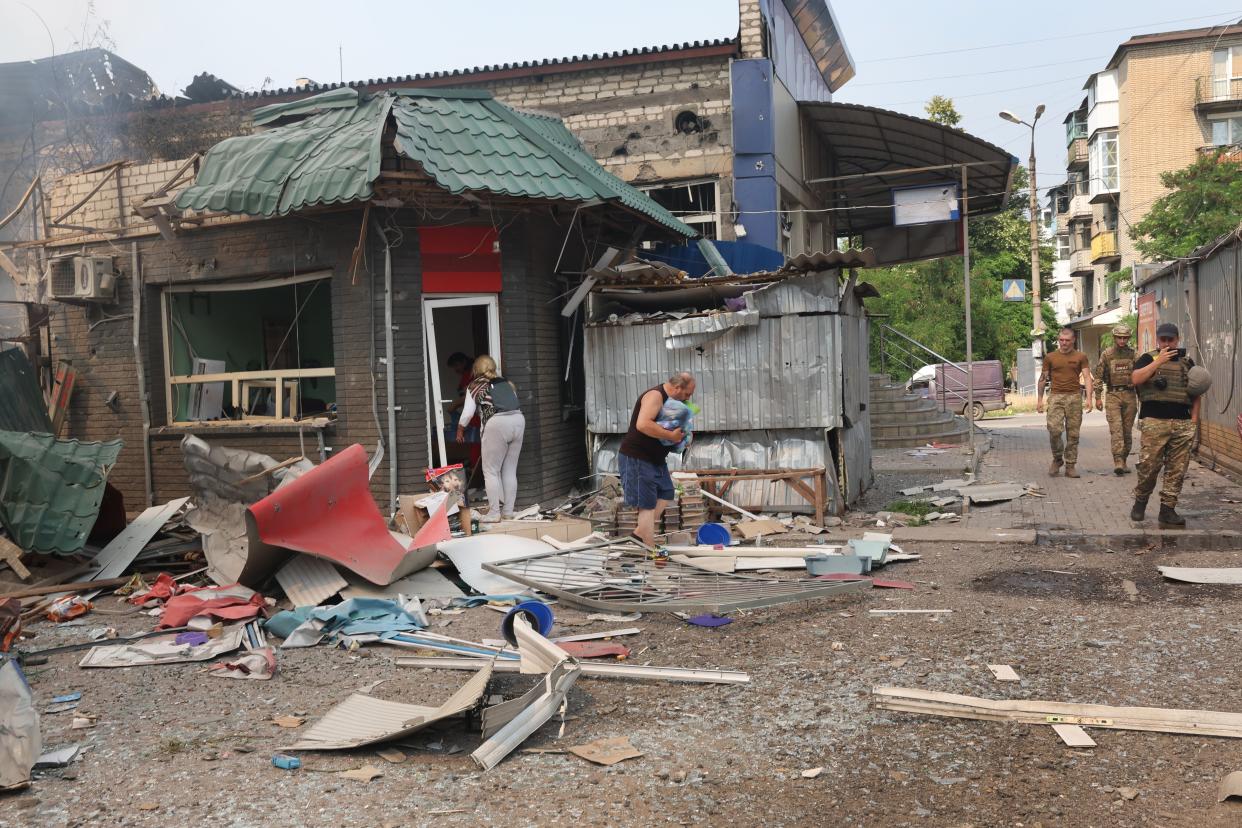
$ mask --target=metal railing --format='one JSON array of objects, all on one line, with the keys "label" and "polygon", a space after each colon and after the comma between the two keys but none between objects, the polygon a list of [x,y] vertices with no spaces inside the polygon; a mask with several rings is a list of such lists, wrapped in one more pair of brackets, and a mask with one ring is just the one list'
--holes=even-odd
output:
[{"label": "metal railing", "polygon": [[1210,76],[1200,76],[1195,79],[1195,104],[1201,104],[1242,100],[1242,78]]},{"label": "metal railing", "polygon": [[1076,166],[1087,165],[1089,158],[1088,142],[1085,136],[1076,138],[1068,145],[1067,152],[1067,167],[1072,168]]},{"label": "metal railing", "polygon": [[966,391],[968,377],[966,368],[961,364],[952,361],[887,324],[873,322],[873,329],[878,339],[878,353],[880,358],[881,372],[893,378],[895,372],[902,377],[911,377],[921,368],[929,364],[939,364],[941,368],[936,376],[953,377],[959,379],[960,390],[946,388],[944,382],[936,382],[936,395],[934,399],[942,410],[952,412],[965,411],[969,401]]}]

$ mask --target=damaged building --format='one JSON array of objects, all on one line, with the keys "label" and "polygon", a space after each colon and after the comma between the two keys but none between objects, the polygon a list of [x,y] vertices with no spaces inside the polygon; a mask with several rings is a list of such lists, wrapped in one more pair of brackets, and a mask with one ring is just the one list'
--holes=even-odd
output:
[{"label": "damaged building", "polygon": [[520,482],[524,502],[568,492],[585,466],[583,443],[566,423],[559,296],[567,281],[551,274],[577,270],[637,238],[691,238],[695,232],[649,199],[601,170],[556,119],[516,112],[479,91],[397,91],[367,95],[345,88],[317,98],[255,110],[256,133],[222,142],[196,162],[117,166],[68,177],[49,193],[49,214],[70,216],[77,229],[51,227],[49,238],[13,249],[26,296],[53,309],[42,344],[48,362],[69,362],[78,375],[67,417],[67,434],[83,439],[122,438],[127,446],[109,477],[130,504],[160,501],[188,493],[181,441],[186,434],[279,457],[307,456],[319,463],[334,450],[359,442],[382,454],[371,483],[379,502],[391,504],[398,493],[422,490],[425,468],[470,458],[470,447],[445,436],[459,378],[444,364],[449,354],[491,354],[517,386],[528,421]]},{"label": "damaged building", "polygon": [[[33,226],[0,259],[28,313],[21,342],[49,390],[62,359],[72,365],[77,384],[66,416],[67,434],[84,438],[123,437],[127,445],[111,478],[132,505],[186,493],[180,441],[187,433],[276,457],[324,458],[352,442],[385,450],[372,486],[381,503],[420,486],[423,468],[475,457],[455,442],[452,424],[458,377],[444,364],[450,355],[492,353],[519,387],[529,419],[520,482],[522,504],[565,493],[592,472],[611,469],[622,401],[610,395],[649,388],[669,365],[703,373],[704,420],[689,468],[822,469],[822,499],[839,512],[870,480],[866,324],[854,269],[959,253],[959,222],[896,223],[894,192],[926,186],[963,196],[966,216],[988,215],[1005,205],[1015,158],[968,133],[908,115],[831,100],[855,69],[830,7],[822,1],[740,0],[738,37],[722,41],[242,94],[206,73],[192,98],[139,102],[122,120],[125,156],[34,188],[13,213]],[[611,325],[606,284],[562,314],[589,271],[621,266],[633,255],[694,277],[717,275],[689,305],[621,303],[615,316],[688,311],[691,317]],[[745,372],[771,380],[760,408],[740,408],[730,350],[761,335],[765,345],[746,352]],[[754,484],[754,496],[768,505],[797,506],[807,498]]]}]

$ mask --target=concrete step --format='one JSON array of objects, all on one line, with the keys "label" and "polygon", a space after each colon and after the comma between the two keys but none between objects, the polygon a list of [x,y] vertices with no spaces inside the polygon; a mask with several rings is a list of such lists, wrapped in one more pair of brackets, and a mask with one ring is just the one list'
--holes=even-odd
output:
[{"label": "concrete step", "polygon": [[898,386],[883,386],[870,388],[870,399],[873,401],[880,401],[899,400],[914,396],[909,394],[904,387]]},{"label": "concrete step", "polygon": [[939,410],[935,401],[915,396],[906,396],[901,398],[891,399],[877,399],[873,397],[869,404],[868,409],[874,416],[892,413],[921,412],[930,412]]},{"label": "concrete step", "polygon": [[871,443],[874,448],[914,448],[921,447],[930,442],[936,442],[957,445],[967,442],[967,432],[964,419],[958,431],[932,436],[920,436],[916,437],[904,436],[883,437],[873,434]]},{"label": "concrete step", "polygon": [[931,438],[943,434],[952,433],[960,428],[955,420],[950,418],[938,421],[923,421],[912,423],[884,424],[871,423],[871,432],[873,437],[891,437],[895,436],[926,437]]},{"label": "concrete step", "polygon": [[880,428],[909,427],[918,427],[923,426],[929,428],[951,422],[954,415],[947,412],[933,411],[929,412],[923,411],[877,415],[873,413],[871,417],[871,423],[873,430]]}]

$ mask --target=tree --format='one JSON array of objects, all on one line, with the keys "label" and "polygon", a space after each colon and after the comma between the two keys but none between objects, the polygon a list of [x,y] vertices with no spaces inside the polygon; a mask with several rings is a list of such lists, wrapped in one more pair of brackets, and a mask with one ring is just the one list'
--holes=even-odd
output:
[{"label": "tree", "polygon": [[[1032,321],[1029,302],[1004,302],[1002,295],[1003,279],[1029,279],[1030,271],[1029,221],[1026,212],[1029,177],[1024,167],[1015,170],[1012,193],[1007,206],[1001,213],[971,221],[971,272],[974,359],[998,359],[1007,368],[1014,364],[1017,349],[1030,346]],[[870,312],[887,316],[884,322],[955,362],[965,358],[964,292],[961,256],[956,256],[868,271],[867,280],[875,285],[882,296],[867,301]],[[952,125],[961,119],[949,99],[937,95],[925,107],[933,120]],[[1050,296],[1051,248],[1041,249],[1041,294]],[[1055,333],[1058,327],[1053,309],[1045,302],[1041,311],[1046,328]],[[875,369],[880,369],[878,348],[872,348]]]},{"label": "tree", "polygon": [[935,94],[924,107],[929,120],[946,126],[955,127],[961,122],[961,116],[957,111],[951,98]]},{"label": "tree", "polygon": [[1196,248],[1237,228],[1242,219],[1242,162],[1218,149],[1214,154],[1203,156],[1183,169],[1160,174],[1162,184],[1171,191],[1156,201],[1143,219],[1128,229],[1138,251],[1148,260],[1157,261],[1184,257]]}]

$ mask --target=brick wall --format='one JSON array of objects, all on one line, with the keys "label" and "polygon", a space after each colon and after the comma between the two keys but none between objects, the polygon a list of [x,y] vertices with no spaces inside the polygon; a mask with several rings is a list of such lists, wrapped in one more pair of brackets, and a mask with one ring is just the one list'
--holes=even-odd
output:
[{"label": "brick wall", "polygon": [[761,58],[765,56],[763,23],[760,0],[739,0],[739,42],[741,53],[740,57],[744,59]]},{"label": "brick wall", "polygon": [[[190,430],[207,440],[265,453],[279,460],[303,453],[319,461],[316,429],[287,425],[257,428],[241,425],[171,428],[166,404],[161,303],[162,287],[199,280],[248,279],[325,270],[331,272],[338,420],[322,432],[328,450],[360,443],[373,452],[378,437],[371,401],[370,342],[378,358],[385,353],[383,321],[384,247],[376,232],[369,231],[364,267],[355,285],[346,270],[358,235],[359,210],[237,224],[182,232],[173,242],[152,236],[137,242],[144,285],[140,343],[151,397],[153,482],[157,503],[188,493],[179,441]],[[551,276],[564,228],[547,218],[514,220],[502,235],[501,327],[505,370],[519,386],[528,428],[521,466],[520,506],[565,494],[586,470],[581,414],[566,422],[562,416],[561,320],[558,303],[549,301],[563,290]],[[52,357],[72,360],[79,373],[66,435],[87,440],[124,439],[125,447],[111,476],[132,511],[145,503],[140,400],[132,338],[132,262],[130,243],[118,246],[91,245],[90,254],[111,255],[119,275],[117,304],[103,307],[52,303]],[[383,509],[389,499],[389,463],[397,456],[400,494],[426,490],[421,473],[428,463],[418,219],[410,213],[393,215],[392,253],[397,435],[372,480],[372,491]],[[387,432],[387,402],[384,366],[376,364],[374,378],[380,421]],[[118,393],[112,407],[104,402],[113,390]]]},{"label": "brick wall", "polygon": [[1121,186],[1120,207],[1123,217],[1119,224],[1118,241],[1122,256],[1121,266],[1128,266],[1138,259],[1127,229],[1145,216],[1154,201],[1168,192],[1160,183],[1159,173],[1182,168],[1193,162],[1198,148],[1211,143],[1210,126],[1195,111],[1195,78],[1211,76],[1211,53],[1213,46],[1226,47],[1239,42],[1237,36],[1219,41],[1197,41],[1131,49],[1119,66],[1119,143]]}]

